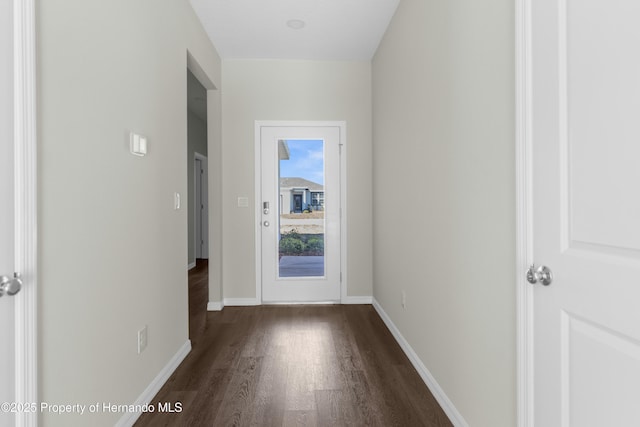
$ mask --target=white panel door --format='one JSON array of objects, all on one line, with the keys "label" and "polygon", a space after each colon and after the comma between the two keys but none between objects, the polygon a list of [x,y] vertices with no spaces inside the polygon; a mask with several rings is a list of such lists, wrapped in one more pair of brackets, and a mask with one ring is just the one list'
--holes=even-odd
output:
[{"label": "white panel door", "polygon": [[260,133],[261,180],[259,211],[257,215],[260,220],[262,298],[264,302],[336,302],[340,300],[341,260],[341,230],[340,211],[341,207],[340,164],[340,146],[341,128],[337,126],[261,126]]},{"label": "white panel door", "polygon": [[[13,14],[11,1],[0,1],[0,8],[0,185],[0,275],[11,275],[14,270],[14,244],[13,197],[13,95]],[[14,358],[15,348],[14,335],[15,331],[14,308],[15,297],[5,296],[0,297],[0,404],[15,401]],[[6,427],[13,426],[15,417],[12,413],[0,409],[0,427]]]},{"label": "white panel door", "polygon": [[554,276],[550,286],[534,285],[534,403],[535,425],[540,427],[571,426],[575,427],[640,426],[640,54],[640,3],[636,0],[534,0],[532,5],[533,162],[534,258],[536,263],[550,267]]}]

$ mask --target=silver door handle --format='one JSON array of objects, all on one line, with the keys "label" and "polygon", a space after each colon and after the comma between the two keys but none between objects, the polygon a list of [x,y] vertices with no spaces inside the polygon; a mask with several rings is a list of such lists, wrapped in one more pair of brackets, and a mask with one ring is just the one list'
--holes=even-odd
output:
[{"label": "silver door handle", "polygon": [[269,212],[269,202],[263,202],[263,212],[266,216]]},{"label": "silver door handle", "polygon": [[7,295],[12,296],[16,294],[21,290],[22,286],[22,282],[18,273],[14,273],[14,277],[12,278],[5,276],[0,276],[0,297],[6,294]]},{"label": "silver door handle", "polygon": [[551,284],[553,280],[553,276],[551,271],[548,267],[544,266],[540,266],[536,269],[535,265],[533,263],[527,271],[526,279],[529,283],[534,284],[539,281],[542,285],[547,286]]}]

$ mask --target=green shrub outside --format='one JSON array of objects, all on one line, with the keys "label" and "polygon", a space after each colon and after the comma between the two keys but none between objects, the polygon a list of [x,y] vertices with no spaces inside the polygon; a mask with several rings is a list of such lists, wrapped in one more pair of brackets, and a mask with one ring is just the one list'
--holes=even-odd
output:
[{"label": "green shrub outside", "polygon": [[282,235],[279,245],[279,249],[280,255],[324,255],[324,235],[300,235],[295,228],[289,232]]},{"label": "green shrub outside", "polygon": [[294,238],[288,237],[283,237],[280,242],[280,250],[281,254],[288,255],[298,255],[305,251],[305,246],[302,240]]},{"label": "green shrub outside", "polygon": [[324,239],[319,237],[313,237],[309,238],[306,244],[306,250],[312,252],[319,253],[323,253],[324,251]]}]

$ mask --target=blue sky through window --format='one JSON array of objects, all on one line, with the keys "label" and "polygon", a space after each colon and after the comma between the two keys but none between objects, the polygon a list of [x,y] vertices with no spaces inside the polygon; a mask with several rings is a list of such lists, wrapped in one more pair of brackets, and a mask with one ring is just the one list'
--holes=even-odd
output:
[{"label": "blue sky through window", "polygon": [[290,153],[290,160],[280,160],[280,177],[296,177],[303,178],[316,183],[324,185],[324,163],[323,140],[301,140],[291,139],[287,141]]}]

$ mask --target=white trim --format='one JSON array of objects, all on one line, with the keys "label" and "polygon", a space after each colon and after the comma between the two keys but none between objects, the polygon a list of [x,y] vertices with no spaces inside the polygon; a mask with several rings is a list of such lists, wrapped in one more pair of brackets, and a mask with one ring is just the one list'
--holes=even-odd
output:
[{"label": "white trim", "polygon": [[258,210],[261,205],[261,179],[262,175],[261,150],[261,127],[339,127],[340,160],[340,200],[341,206],[340,233],[341,237],[340,248],[341,252],[340,257],[341,270],[340,293],[342,302],[347,298],[348,281],[347,254],[347,172],[347,144],[346,121],[269,121],[255,120],[254,162],[254,192],[255,204],[254,208],[255,242],[256,296],[257,301],[262,302],[262,261],[261,220]]},{"label": "white trim", "polygon": [[341,210],[340,214],[341,236],[341,300],[344,301],[348,299],[347,292],[348,288],[347,239],[347,217],[348,213],[347,192],[347,147],[346,122],[340,122],[340,138],[339,142],[340,146],[340,184]]},{"label": "white trim", "polygon": [[224,307],[224,302],[218,301],[209,301],[207,305],[207,311],[222,311],[222,310]]},{"label": "white trim", "polygon": [[257,298],[224,298],[223,307],[226,306],[256,306],[261,305],[261,300]]},{"label": "white trim", "polygon": [[[36,100],[36,52],[35,7],[34,0],[14,0],[14,131],[15,198],[15,271],[22,275],[23,289],[15,298],[15,369],[16,375],[15,396],[17,402],[38,402],[38,344],[37,245],[37,133]],[[17,412],[15,419],[16,426],[38,426],[38,417],[37,412]]]},{"label": "white trim", "polygon": [[341,304],[350,305],[359,305],[366,304],[364,305],[372,304],[373,302],[373,297],[371,296],[343,296],[341,300]]},{"label": "white trim", "polygon": [[195,261],[189,264],[188,265],[188,270],[190,270],[196,267],[196,263]]},{"label": "white trim", "polygon": [[[194,245],[193,249],[195,258],[208,259],[209,255],[209,208],[208,185],[208,157],[197,152],[194,152],[193,164],[194,180],[193,184],[194,196],[193,206],[194,236],[192,236],[194,240]],[[199,223],[198,216],[202,214],[200,209],[194,204],[199,201],[196,192],[197,187],[196,182],[198,179],[198,173],[195,168],[195,164],[196,160],[200,160],[204,176],[204,188],[201,188],[201,198],[200,202],[206,206],[207,225],[203,231],[197,224]],[[200,251],[197,250],[198,243],[198,239],[205,240],[204,244],[200,246]],[[198,231],[200,232],[198,236]]]},{"label": "white trim", "polygon": [[516,266],[515,271],[517,331],[516,345],[517,369],[516,373],[517,427],[534,427],[534,381],[533,288],[525,279],[526,271],[529,265],[533,263],[533,208],[532,121],[532,67],[531,0],[516,0],[515,9],[515,56],[516,84],[515,91],[516,121],[515,125],[516,131],[515,161],[516,169]]},{"label": "white trim", "polygon": [[459,427],[469,427],[469,425],[459,412],[432,375],[403,336],[390,318],[375,298],[373,300],[373,306],[404,352],[407,356],[418,373],[454,426]]},{"label": "white trim", "polygon": [[338,305],[341,303],[338,301],[333,301],[330,300],[326,301],[270,301],[262,302],[262,305]]},{"label": "white trim", "polygon": [[255,253],[256,294],[256,299],[261,302],[262,300],[262,244],[261,219],[257,211],[261,205],[261,189],[262,167],[261,134],[261,127],[271,122],[255,121],[254,136],[255,136],[254,147],[254,191],[255,203],[253,211],[255,228],[254,232],[255,238],[255,245],[254,249]]},{"label": "white trim", "polygon": [[[162,387],[173,373],[191,351],[191,341],[187,340],[167,364],[159,373],[133,404],[135,406],[142,406],[150,403]],[[140,412],[126,412],[116,424],[116,427],[128,427],[133,426],[142,413]]]}]

